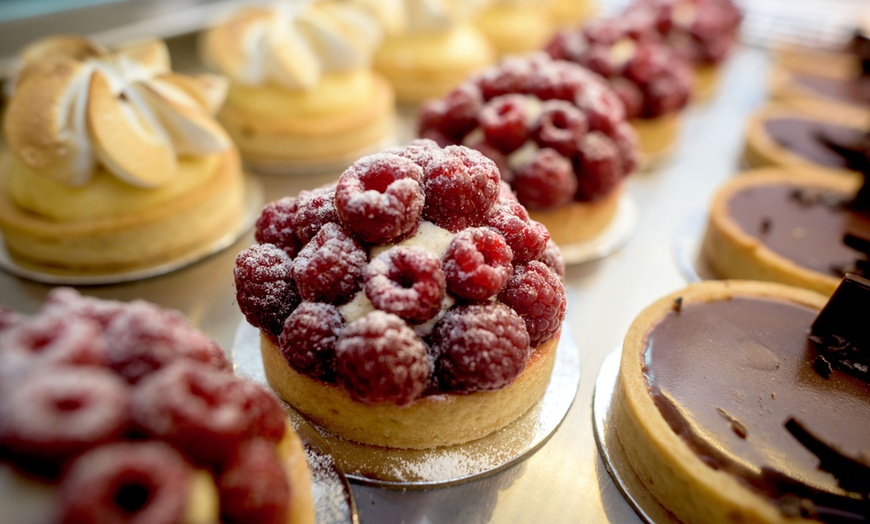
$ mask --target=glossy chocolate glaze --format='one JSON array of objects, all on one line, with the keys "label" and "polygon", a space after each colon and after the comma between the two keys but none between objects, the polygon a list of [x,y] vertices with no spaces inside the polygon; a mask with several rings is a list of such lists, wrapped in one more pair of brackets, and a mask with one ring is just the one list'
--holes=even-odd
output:
[{"label": "glossy chocolate glaze", "polygon": [[864,80],[856,80],[850,79],[846,80],[807,75],[795,75],[795,82],[827,98],[847,103],[859,105],[864,105],[870,102],[870,87]]},{"label": "glossy chocolate glaze", "polygon": [[833,150],[824,143],[820,137],[826,137],[830,140],[840,143],[854,143],[861,139],[864,133],[858,130],[847,127],[805,118],[793,118],[772,118],[764,122],[764,130],[777,145],[814,163],[833,168],[849,168],[847,159]]},{"label": "glossy chocolate glaze", "polygon": [[833,475],[818,469],[819,460],[784,427],[789,418],[798,418],[802,425],[848,456],[859,456],[870,451],[870,384],[835,369],[825,378],[813,368],[817,353],[806,337],[818,311],[780,300],[739,297],[724,301],[686,305],[667,314],[647,335],[643,369],[653,400],[667,423],[709,467],[727,472],[767,496],[787,514],[814,515],[822,521],[839,522],[834,514],[846,510],[866,520],[866,502],[850,500]]},{"label": "glossy chocolate glaze", "polygon": [[844,204],[850,195],[824,189],[817,189],[783,183],[782,184],[754,186],[742,189],[731,196],[727,203],[728,213],[743,231],[759,239],[772,251],[808,269],[838,277],[847,269],[853,269],[863,254],[845,245],[843,238],[850,220],[870,220],[849,211]]}]

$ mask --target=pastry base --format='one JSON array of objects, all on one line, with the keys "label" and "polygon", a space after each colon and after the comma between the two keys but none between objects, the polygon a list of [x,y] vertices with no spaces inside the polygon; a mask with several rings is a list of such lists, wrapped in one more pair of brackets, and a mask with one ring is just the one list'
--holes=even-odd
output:
[{"label": "pastry base", "polygon": [[306,453],[302,441],[298,435],[289,424],[284,437],[278,445],[278,452],[284,463],[290,485],[290,512],[288,516],[288,524],[315,524],[315,511],[312,490],[311,472],[307,462]]},{"label": "pastry base", "polygon": [[529,216],[546,226],[553,241],[560,246],[586,241],[596,236],[606,229],[613,221],[616,215],[622,191],[623,185],[621,184],[604,197],[596,202],[571,202],[552,210],[542,211],[529,211]]},{"label": "pastry base", "polygon": [[705,102],[711,99],[715,93],[719,82],[721,67],[719,64],[700,64],[693,67],[694,77],[694,82],[693,99],[701,102]]},{"label": "pastry base", "polygon": [[765,498],[745,486],[736,478],[724,472],[710,468],[686,444],[684,440],[672,431],[653,402],[643,371],[647,332],[672,310],[674,299],[682,297],[683,305],[731,299],[734,295],[778,298],[817,308],[824,306],[825,298],[807,290],[769,283],[733,281],[705,281],[660,299],[644,310],[633,322],[625,338],[618,377],[611,406],[611,423],[629,464],[645,488],[680,522],[728,523],[739,522],[791,523],[806,522],[800,519],[787,519]]},{"label": "pastry base", "polygon": [[316,424],[344,439],[365,444],[392,448],[427,449],[473,441],[501,429],[524,413],[541,398],[548,385],[555,360],[558,336],[536,348],[525,369],[509,387],[496,391],[480,392],[467,395],[436,395],[424,397],[404,408],[389,404],[367,405],[356,401],[340,386],[312,379],[293,370],[267,335],[260,334],[261,352],[267,380],[280,397]]},{"label": "pastry base", "polygon": [[641,170],[650,169],[658,165],[669,156],[679,136],[681,121],[680,112],[679,111],[649,119],[631,118],[629,122],[637,133],[639,149],[642,155],[641,164]]},{"label": "pastry base", "polygon": [[828,173],[809,169],[794,171],[770,168],[765,170],[751,171],[752,175],[744,175],[731,180],[719,189],[713,197],[707,227],[702,241],[701,252],[705,260],[720,278],[757,280],[783,283],[816,291],[825,295],[831,295],[840,282],[840,278],[805,268],[767,248],[758,238],[744,232],[728,213],[727,204],[731,195],[747,187],[771,184],[793,183],[797,181],[809,187],[820,187],[852,195],[859,187],[856,178],[832,176]]},{"label": "pastry base", "polygon": [[237,151],[233,148],[223,155],[213,176],[199,186],[153,208],[123,215],[61,222],[45,218],[21,209],[12,200],[0,177],[0,225],[9,253],[27,263],[43,267],[71,270],[87,275],[130,270],[156,265],[174,259],[219,239],[244,217],[244,180]]},{"label": "pastry base", "polygon": [[534,5],[524,5],[511,3],[491,5],[485,8],[476,19],[475,24],[494,46],[499,55],[518,54],[523,54],[542,49],[554,34],[556,30],[555,21],[544,8]]},{"label": "pastry base", "polygon": [[825,166],[821,166],[802,156],[782,147],[773,140],[765,129],[765,122],[771,119],[780,118],[805,118],[810,117],[815,120],[833,123],[862,130],[866,129],[867,123],[853,114],[827,114],[824,106],[820,106],[812,101],[807,101],[806,109],[802,110],[780,104],[770,104],[754,112],[747,120],[746,130],[743,154],[743,159],[750,168],[757,168],[771,166],[794,167],[815,167],[828,170],[832,173],[850,173],[852,171],[832,169]]},{"label": "pastry base", "polygon": [[375,69],[387,78],[394,87],[399,103],[417,104],[429,99],[443,96],[473,73],[495,62],[496,54],[494,49],[481,32],[471,25],[460,25],[445,33],[397,36],[388,38],[377,51],[374,58]]},{"label": "pastry base", "polygon": [[270,171],[335,164],[336,159],[343,159],[380,144],[393,132],[395,124],[393,90],[381,76],[372,75],[372,89],[368,96],[340,111],[331,111],[327,114],[303,111],[294,112],[292,108],[283,108],[285,115],[277,111],[268,114],[256,113],[229,101],[222,109],[218,117],[240,150],[245,161],[255,168],[261,167]]}]

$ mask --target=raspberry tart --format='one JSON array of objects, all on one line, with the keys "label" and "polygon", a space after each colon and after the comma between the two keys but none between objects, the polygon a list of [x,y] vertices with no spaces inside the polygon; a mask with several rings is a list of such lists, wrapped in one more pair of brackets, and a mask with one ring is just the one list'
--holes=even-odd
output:
[{"label": "raspberry tart", "polygon": [[246,162],[260,171],[283,173],[332,168],[338,161],[340,170],[363,152],[373,149],[392,135],[394,122],[394,93],[388,82],[370,66],[382,34],[375,19],[358,7],[345,2],[331,0],[319,2],[288,3],[242,8],[204,32],[199,51],[205,63],[231,80],[227,101],[218,116],[238,145]]},{"label": "raspberry tart", "polygon": [[792,170],[769,168],[749,172],[726,183],[714,195],[701,249],[703,258],[718,277],[773,281],[807,288],[829,296],[846,273],[866,274],[867,262],[866,249],[863,245],[870,229],[870,220],[865,203],[858,203],[867,196],[855,179],[809,168]]},{"label": "raspberry tart", "polygon": [[548,244],[547,230],[529,218],[519,203],[501,196],[499,171],[494,163],[475,150],[460,146],[439,147],[431,140],[418,140],[408,146],[360,159],[343,173],[337,184],[267,204],[256,227],[257,244],[239,254],[234,271],[238,303],[248,322],[261,330],[261,349],[268,382],[285,401],[326,430],[358,443],[395,448],[425,449],[472,441],[502,428],[528,410],[543,394],[549,381],[566,304],[559,257]]},{"label": "raspberry tart", "polygon": [[280,402],[266,389],[235,376],[219,345],[189,325],[180,314],[140,301],[125,303],[83,297],[69,288],[52,290],[40,311],[30,318],[4,309],[0,332],[0,496],[5,522],[28,523],[120,522],[209,523],[217,522],[314,523],[310,476],[300,439],[288,425]]},{"label": "raspberry tart", "polygon": [[868,503],[870,470],[866,435],[870,428],[870,389],[866,324],[861,317],[870,305],[870,282],[849,275],[826,307],[824,296],[803,289],[771,283],[740,281],[710,281],[696,284],[656,301],[637,316],[626,335],[609,419],[625,458],[640,483],[677,522],[725,523],[866,522],[870,514]]},{"label": "raspberry tart", "polygon": [[508,59],[461,84],[442,99],[427,103],[420,113],[420,135],[443,144],[461,144],[478,149],[496,162],[521,204],[527,208],[530,216],[544,224],[557,244],[564,246],[590,239],[605,229],[615,216],[625,177],[635,170],[638,156],[635,133],[627,121],[620,100],[603,79],[578,65],[538,55]]},{"label": "raspberry tart", "polygon": [[667,45],[692,64],[694,71],[696,92],[702,96],[709,95],[715,88],[721,65],[731,53],[738,39],[738,33],[742,18],[742,14],[732,0],[639,0],[630,6],[629,10],[646,11],[646,15],[651,18],[655,31],[659,33]]},{"label": "raspberry tart", "polygon": [[626,116],[638,133],[640,146],[647,167],[665,156],[678,137],[680,114],[691,98],[693,79],[689,62],[664,43],[652,24],[647,11],[630,11],[617,18],[593,20],[585,28],[560,32],[547,44],[546,51],[552,58],[575,62],[606,78],[624,105]]},{"label": "raspberry tart", "polygon": [[109,51],[85,39],[67,36],[43,39],[25,48],[4,116],[4,135],[8,148],[0,154],[0,226],[9,252],[24,264],[46,272],[58,269],[71,274],[92,275],[133,271],[156,266],[200,252],[238,228],[243,218],[245,185],[237,150],[212,116],[222,102],[226,87],[223,79],[209,75],[182,75],[171,71],[167,49],[161,41],[150,41]]}]

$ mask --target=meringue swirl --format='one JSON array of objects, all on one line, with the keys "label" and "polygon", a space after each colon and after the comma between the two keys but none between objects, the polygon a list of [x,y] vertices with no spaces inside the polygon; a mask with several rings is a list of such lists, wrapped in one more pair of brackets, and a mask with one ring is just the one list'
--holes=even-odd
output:
[{"label": "meringue swirl", "polygon": [[236,82],[245,85],[260,85],[273,84],[295,90],[310,90],[316,87],[324,74],[347,72],[368,67],[383,34],[376,20],[360,7],[344,2],[302,0],[294,2],[282,2],[269,7],[249,7],[238,11],[206,32],[203,42],[202,51],[204,61]]},{"label": "meringue swirl", "polygon": [[176,173],[180,156],[201,156],[227,150],[231,145],[229,138],[212,116],[223,101],[227,88],[225,80],[212,75],[190,76],[171,73],[167,48],[162,41],[149,41],[122,48],[111,53],[81,37],[48,37],[29,46],[22,52],[22,65],[16,78],[12,80],[12,94],[5,120],[5,135],[11,151],[26,168],[68,186],[82,186],[88,183],[99,166],[126,184],[147,188],[159,187],[171,181]]}]

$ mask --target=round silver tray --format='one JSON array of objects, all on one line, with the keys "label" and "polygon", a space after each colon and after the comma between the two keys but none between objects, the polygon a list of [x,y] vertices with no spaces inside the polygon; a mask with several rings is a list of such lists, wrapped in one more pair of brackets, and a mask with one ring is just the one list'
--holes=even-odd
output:
[{"label": "round silver tray", "polygon": [[171,260],[147,267],[104,273],[83,273],[79,271],[35,265],[12,256],[7,249],[1,233],[0,236],[0,268],[13,275],[41,283],[55,285],[105,285],[123,283],[163,275],[188,266],[219,252],[231,245],[253,226],[261,211],[264,204],[264,191],[261,183],[250,176],[245,177],[245,214],[242,220],[220,238],[209,244]]},{"label": "round silver tray", "polygon": [[592,415],[594,436],[601,456],[607,470],[616,486],[641,519],[649,524],[675,524],[679,522],[657,501],[641,483],[627,459],[621,444],[613,426],[609,421],[611,402],[619,372],[622,347],[618,346],[606,356],[597,376],[593,396]]},{"label": "round silver tray", "polygon": [[566,264],[578,264],[602,258],[613,253],[622,247],[629,241],[637,226],[637,208],[633,198],[628,193],[623,192],[617,205],[617,210],[613,220],[606,229],[591,239],[581,242],[559,246]]},{"label": "round silver tray", "polygon": [[[543,398],[525,414],[505,428],[479,440],[463,444],[426,450],[401,450],[362,445],[344,440],[321,429],[321,434],[330,447],[339,466],[351,480],[369,485],[396,488],[426,488],[456,484],[495,473],[522,460],[542,446],[559,426],[567,413],[577,393],[580,377],[579,353],[567,324],[564,324],[557,349],[556,360],[550,382]],[[237,372],[267,386],[260,352],[259,331],[243,321],[237,330],[233,350],[233,359]],[[293,418],[302,416],[290,410]]]}]

